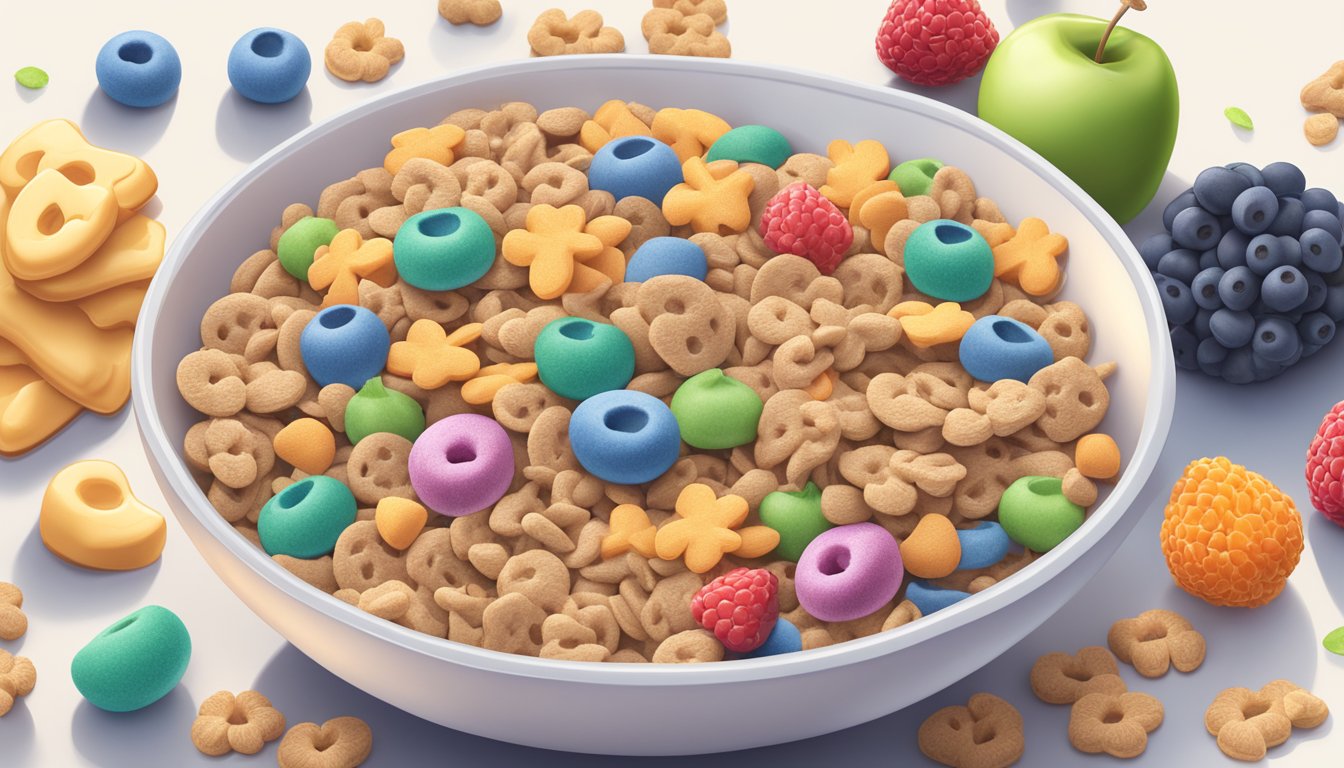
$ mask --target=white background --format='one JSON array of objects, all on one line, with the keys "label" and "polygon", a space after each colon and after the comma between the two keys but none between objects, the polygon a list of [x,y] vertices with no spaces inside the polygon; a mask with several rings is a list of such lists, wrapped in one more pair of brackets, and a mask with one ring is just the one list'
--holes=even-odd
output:
[{"label": "white background", "polygon": [[[35,530],[41,496],[50,474],[73,460],[96,457],[118,461],[145,502],[164,510],[128,411],[110,418],[83,416],[55,441],[19,461],[0,461],[0,577],[24,588],[31,628],[26,638],[3,647],[33,658],[40,673],[37,690],[0,722],[0,766],[270,764],[275,745],[256,758],[207,759],[195,752],[187,735],[199,701],[218,690],[260,689],[295,723],[349,714],[369,720],[376,738],[370,765],[459,765],[621,766],[647,762],[526,750],[442,729],[411,717],[349,687],[288,646],[218,582],[173,522],[162,561],[142,571],[112,575],[70,568],[45,551]],[[549,1],[507,0],[504,19],[490,28],[452,27],[437,17],[434,0],[281,2],[275,0],[78,2],[52,0],[1,5],[0,73],[35,64],[51,72],[51,84],[42,92],[0,86],[0,142],[40,120],[64,116],[79,122],[93,142],[142,155],[161,176],[160,194],[150,207],[174,235],[203,201],[259,155],[297,130],[371,96],[472,65],[527,56],[526,29]],[[792,745],[677,762],[724,766],[811,764],[926,765],[913,740],[919,722],[933,710],[985,689],[1019,706],[1027,720],[1027,765],[1068,765],[1110,760],[1081,756],[1066,743],[1067,708],[1043,705],[1030,694],[1026,673],[1039,653],[1104,643],[1110,621],[1161,605],[1187,614],[1208,639],[1209,657],[1196,673],[1148,681],[1121,667],[1131,688],[1155,694],[1166,704],[1166,719],[1135,766],[1229,765],[1202,727],[1203,711],[1217,691],[1234,685],[1256,687],[1281,676],[1313,689],[1344,714],[1344,659],[1322,651],[1319,638],[1344,622],[1344,531],[1305,508],[1308,548],[1285,593],[1269,606],[1252,611],[1212,608],[1174,588],[1160,557],[1156,533],[1171,484],[1189,459],[1221,453],[1264,473],[1307,508],[1302,455],[1322,413],[1344,394],[1339,382],[1344,345],[1337,344],[1270,384],[1239,389],[1187,373],[1179,377],[1177,415],[1162,462],[1140,500],[1147,512],[1113,560],[1054,618],[987,668],[919,706],[851,730]],[[1344,9],[1334,0],[1284,2],[1151,0],[1151,9],[1126,21],[1162,44],[1175,63],[1182,95],[1181,133],[1160,201],[1180,193],[1207,164],[1288,160],[1302,164],[1310,183],[1344,193],[1337,147],[1313,149],[1302,139],[1299,88],[1341,55],[1339,36]],[[734,57],[815,69],[867,82],[903,87],[878,63],[871,44],[886,0],[728,0]],[[68,677],[68,660],[89,638],[122,615],[149,602],[178,611],[193,634],[195,653],[183,684],[164,700],[139,714],[111,715],[82,702]],[[184,61],[180,95],[162,108],[138,112],[117,106],[97,91],[92,64],[100,44],[119,31],[148,28],[172,40]],[[279,26],[299,34],[316,57],[308,88],[293,104],[255,107],[230,91],[225,74],[226,52],[241,34],[256,26]],[[339,24],[380,12],[390,33],[404,40],[408,58],[378,85],[345,85],[321,66],[321,50]],[[985,8],[1001,33],[1042,13],[1066,10],[1110,16],[1110,0],[985,0]],[[1270,763],[1287,766],[1338,765],[1339,750],[1329,748],[1334,719],[1270,752]],[[638,23],[647,6],[642,0],[584,0],[564,8],[596,7],[625,34],[630,52],[645,51]],[[925,94],[973,111],[977,81]],[[1229,126],[1221,111],[1231,103],[1245,108],[1257,123],[1254,135]],[[1160,228],[1160,203],[1127,228],[1137,240]],[[592,108],[604,98],[574,83],[572,102]],[[254,250],[269,221],[238,242],[239,259]],[[1010,216],[1030,215],[1004,202]]]}]

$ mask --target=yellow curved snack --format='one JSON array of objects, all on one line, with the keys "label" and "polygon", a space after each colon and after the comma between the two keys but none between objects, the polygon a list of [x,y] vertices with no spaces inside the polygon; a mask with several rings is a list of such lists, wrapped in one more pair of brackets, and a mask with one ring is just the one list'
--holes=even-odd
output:
[{"label": "yellow curved snack", "polygon": [[44,495],[39,521],[39,530],[44,543],[54,554],[77,565],[102,570],[132,570],[145,567],[160,557],[166,538],[166,524],[162,515],[136,499],[122,470],[110,461],[86,460],[67,466],[53,477]]},{"label": "yellow curved snack", "polygon": [[0,187],[11,200],[26,185],[42,171],[55,169],[77,184],[98,186],[111,191],[120,210],[119,220],[127,220],[151,199],[157,190],[157,177],[149,166],[138,157],[91,145],[76,125],[65,119],[55,119],[40,123],[15,139],[0,156]]},{"label": "yellow curved snack", "polygon": [[166,237],[163,225],[142,215],[135,215],[117,226],[104,244],[82,264],[67,273],[36,281],[17,280],[18,285],[33,296],[48,301],[74,301],[122,285],[148,280],[152,278],[163,258]]},{"label": "yellow curved snack", "polygon": [[39,280],[68,272],[88,260],[110,236],[117,222],[118,210],[115,199],[109,190],[95,185],[78,186],[57,170],[44,170],[18,193],[11,205],[6,226],[5,266],[14,277],[27,280]]},{"label": "yellow curved snack", "polygon": [[44,442],[62,429],[82,411],[82,407],[59,392],[34,371],[25,365],[7,365],[0,368],[0,455],[11,456],[22,454]]}]

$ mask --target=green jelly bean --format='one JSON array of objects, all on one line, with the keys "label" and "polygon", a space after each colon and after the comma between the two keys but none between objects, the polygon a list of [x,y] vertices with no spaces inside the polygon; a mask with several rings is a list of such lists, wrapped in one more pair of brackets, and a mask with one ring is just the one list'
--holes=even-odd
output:
[{"label": "green jelly bean", "polygon": [[576,317],[563,317],[548,323],[538,335],[534,347],[534,357],[542,384],[563,397],[582,400],[605,391],[624,389],[634,375],[635,355],[633,345],[628,336],[616,326]]},{"label": "green jelly bean", "polygon": [[922,195],[926,195],[931,187],[933,176],[944,166],[941,161],[931,158],[922,158],[903,162],[897,165],[891,172],[888,179],[897,183],[903,195],[907,197]]},{"label": "green jelly bean", "polygon": [[726,449],[754,442],[764,405],[759,395],[744,383],[725,375],[720,368],[706,370],[689,378],[679,386],[670,403],[670,408],[678,423],[682,440],[693,447],[703,449]]},{"label": "green jelly bean", "polygon": [[777,491],[766,494],[759,506],[759,512],[762,523],[778,532],[781,540],[773,553],[780,558],[796,562],[811,541],[834,526],[822,515],[821,500],[821,490],[810,480],[802,490],[797,492]]},{"label": "green jelly bean", "polygon": [[345,413],[345,433],[353,445],[371,434],[385,432],[396,434],[414,442],[425,428],[425,416],[418,402],[406,394],[386,388],[379,377],[372,377],[348,402]]},{"label": "green jelly bean", "polygon": [[1322,642],[1325,649],[1334,654],[1340,655],[1344,655],[1344,627],[1339,627],[1326,635]]},{"label": "green jelly bean", "polygon": [[451,290],[469,285],[482,277],[493,265],[496,252],[494,235],[489,225],[478,213],[463,207],[451,207],[425,211],[408,218],[397,231],[394,241],[394,260],[399,276],[412,286],[425,290]]},{"label": "green jelly bean", "polygon": [[334,221],[324,218],[309,216],[301,219],[286,229],[279,239],[277,246],[277,256],[283,268],[291,275],[306,282],[316,251],[319,247],[328,245],[340,230]]},{"label": "green jelly bean", "polygon": [[775,129],[761,125],[743,125],[730,130],[719,138],[710,148],[705,158],[707,162],[725,159],[743,163],[749,162],[758,163],[777,169],[794,153],[788,139]]},{"label": "green jelly bean", "polygon": [[331,554],[341,533],[356,520],[357,504],[352,492],[340,481],[324,475],[313,475],[294,483],[270,499],[260,511],[257,526],[263,549],[270,555],[281,554],[303,559],[312,559]]},{"label": "green jelly bean", "polygon": [[951,302],[969,302],[982,296],[991,286],[994,275],[994,257],[988,242],[973,228],[955,221],[939,219],[922,223],[909,235],[904,251],[904,264],[907,276],[916,289],[932,297]]},{"label": "green jelly bean", "polygon": [[40,68],[31,66],[26,66],[16,71],[14,76],[17,83],[23,87],[32,90],[37,90],[45,87],[49,82],[49,77],[48,73]]},{"label": "green jelly bean", "polygon": [[999,522],[1010,538],[1021,546],[1038,553],[1048,552],[1080,527],[1086,518],[1084,509],[1068,500],[1063,494],[1061,478],[1041,476],[1025,476],[1012,483],[1002,494],[998,508]]},{"label": "green jelly bean", "polygon": [[192,643],[185,625],[172,611],[155,604],[140,609],[118,621],[97,635],[73,657],[70,669],[72,679],[79,693],[96,707],[112,712],[129,712],[145,708],[168,695],[181,681],[190,660]]}]

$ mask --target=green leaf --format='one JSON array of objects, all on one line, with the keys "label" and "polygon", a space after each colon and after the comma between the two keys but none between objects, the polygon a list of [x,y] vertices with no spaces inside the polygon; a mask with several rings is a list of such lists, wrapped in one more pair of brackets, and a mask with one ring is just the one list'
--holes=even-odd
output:
[{"label": "green leaf", "polygon": [[1332,653],[1340,655],[1344,655],[1344,627],[1340,627],[1327,634],[1322,643],[1325,648]]},{"label": "green leaf", "polygon": [[43,70],[36,67],[29,66],[19,69],[14,76],[16,81],[23,87],[34,90],[43,88],[49,83],[49,75]]},{"label": "green leaf", "polygon": [[1233,124],[1247,130],[1254,130],[1253,122],[1248,114],[1239,107],[1232,106],[1225,108],[1224,113],[1225,117]]}]

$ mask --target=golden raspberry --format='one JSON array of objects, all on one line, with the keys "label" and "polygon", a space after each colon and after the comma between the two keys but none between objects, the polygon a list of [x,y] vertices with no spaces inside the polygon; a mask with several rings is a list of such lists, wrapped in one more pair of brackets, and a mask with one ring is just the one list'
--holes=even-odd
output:
[{"label": "golden raspberry", "polygon": [[1192,461],[1173,488],[1161,529],[1161,546],[1173,578],[1180,587],[1214,605],[1256,607],[1268,603],[1280,593],[1299,560],[1303,547],[1302,521],[1291,498],[1262,476],[1222,457]]}]

